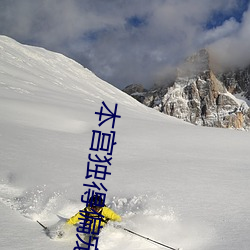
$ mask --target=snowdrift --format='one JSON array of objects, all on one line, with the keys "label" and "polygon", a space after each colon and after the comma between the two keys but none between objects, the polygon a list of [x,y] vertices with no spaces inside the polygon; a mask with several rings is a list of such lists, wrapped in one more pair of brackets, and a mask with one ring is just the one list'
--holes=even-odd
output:
[{"label": "snowdrift", "polygon": [[[113,108],[116,102],[121,119],[117,120],[115,129],[117,144],[114,149],[110,176],[105,181],[107,191],[107,204],[123,217],[123,226],[153,239],[174,247],[180,247],[186,250],[195,249],[209,250],[250,249],[249,233],[250,203],[249,132],[197,127],[159,113],[142,105],[124,93],[98,78],[91,72],[65,56],[39,48],[22,45],[8,37],[0,36],[0,153],[1,157],[0,170],[0,202],[2,236],[0,240],[0,249],[73,249],[76,239],[74,227],[62,240],[50,240],[36,222],[37,219],[52,227],[58,223],[58,214],[68,217],[83,208],[80,198],[85,190],[83,186],[86,170],[92,131],[97,128],[98,116],[94,113],[99,111],[102,101]],[[101,233],[98,247],[103,250],[108,249],[163,249],[161,247],[109,225]]]}]

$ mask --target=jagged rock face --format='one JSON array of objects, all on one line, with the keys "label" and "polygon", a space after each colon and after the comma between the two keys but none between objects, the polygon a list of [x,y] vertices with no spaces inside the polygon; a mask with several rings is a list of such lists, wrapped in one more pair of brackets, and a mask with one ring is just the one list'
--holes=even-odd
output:
[{"label": "jagged rock face", "polygon": [[170,88],[163,98],[162,103],[163,112],[172,116],[177,117],[194,124],[215,127],[238,128],[246,128],[249,126],[248,113],[248,106],[244,103],[239,103],[236,98],[228,92],[219,81],[214,81],[211,76],[205,80],[200,78],[186,79],[182,78],[175,82],[174,86]]},{"label": "jagged rock face", "polygon": [[143,102],[145,98],[144,95],[145,95],[147,91],[143,86],[144,85],[138,84],[132,84],[130,85],[129,85],[123,89],[124,92],[132,96],[137,100],[140,102]]},{"label": "jagged rock face", "polygon": [[123,91],[128,94],[130,95],[135,93],[137,92],[139,93],[147,91],[142,84],[133,84],[129,85],[126,87],[125,88]]},{"label": "jagged rock face", "polygon": [[218,79],[219,79],[224,83],[227,88],[229,92],[234,94],[237,93],[242,93],[249,101],[250,99],[250,66],[249,66],[244,69],[230,70],[232,71],[225,72],[221,74],[218,74]]},{"label": "jagged rock face", "polygon": [[[224,83],[217,78],[209,66],[209,55],[206,50],[202,50],[186,60],[182,66],[178,70],[177,78],[171,87],[154,88],[149,91],[140,92],[140,101],[144,104],[166,114],[179,118],[197,125],[216,127],[247,129],[250,127],[250,110],[247,104],[243,101],[236,98],[230,93],[236,93],[236,85],[231,83],[233,83],[231,75],[221,75],[222,78],[231,79],[230,82]],[[241,86],[249,84],[249,74],[241,72],[240,74],[244,76],[244,81],[240,78],[236,78],[239,84],[237,86],[242,92]]]}]

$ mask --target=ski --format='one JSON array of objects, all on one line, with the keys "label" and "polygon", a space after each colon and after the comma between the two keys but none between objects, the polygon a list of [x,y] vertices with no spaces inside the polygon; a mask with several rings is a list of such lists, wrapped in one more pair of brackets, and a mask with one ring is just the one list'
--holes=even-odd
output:
[{"label": "ski", "polygon": [[64,216],[57,214],[57,216],[60,220],[65,221],[66,221],[70,218],[68,218],[65,216]]}]

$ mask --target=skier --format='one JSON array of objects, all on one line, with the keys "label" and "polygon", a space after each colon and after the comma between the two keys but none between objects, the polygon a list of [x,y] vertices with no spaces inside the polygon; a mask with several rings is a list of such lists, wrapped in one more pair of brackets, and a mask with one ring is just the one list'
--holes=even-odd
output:
[{"label": "skier", "polygon": [[77,232],[83,233],[85,234],[84,239],[83,241],[89,244],[95,239],[98,238],[99,232],[100,234],[100,229],[104,227],[107,223],[109,220],[114,221],[120,222],[122,221],[121,217],[112,210],[106,206],[100,196],[95,195],[89,199],[89,201],[84,209],[80,211],[69,219],[67,220],[66,224],[69,225],[74,225],[79,222],[79,226],[77,228]]}]

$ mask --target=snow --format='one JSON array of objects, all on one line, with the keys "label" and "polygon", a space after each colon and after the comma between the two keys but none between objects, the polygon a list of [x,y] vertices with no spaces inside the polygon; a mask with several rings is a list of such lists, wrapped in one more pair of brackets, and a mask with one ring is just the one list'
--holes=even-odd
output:
[{"label": "snow", "polygon": [[[68,230],[63,239],[51,239],[44,234],[41,227],[36,223],[36,219],[53,229],[60,222],[56,214],[68,217],[85,207],[80,198],[86,190],[83,186],[85,180],[92,130],[98,129],[98,116],[94,113],[99,111],[103,100],[111,109],[118,102],[118,113],[122,117],[115,122],[116,140],[110,172],[103,184],[108,188],[106,204],[123,217],[122,226],[164,244],[185,250],[233,250],[237,249],[246,250],[250,249],[250,203],[249,132],[194,126],[146,107],[116,88],[100,79],[87,69],[62,55],[39,48],[22,45],[7,37],[1,36],[0,41],[0,188],[1,235],[0,249],[14,249],[74,249],[76,238],[75,226]],[[140,249],[147,250],[164,248],[120,229],[115,229],[111,223],[101,232],[98,248],[104,250],[113,250]],[[110,131],[111,127],[109,121],[101,127],[103,131]]]},{"label": "snow", "polygon": [[249,100],[245,97],[244,96],[242,93],[240,94],[234,94],[235,98],[238,98],[236,99],[240,100],[241,103],[243,103],[243,106],[245,102],[249,107],[250,105],[250,100]]}]

